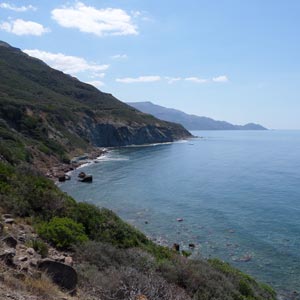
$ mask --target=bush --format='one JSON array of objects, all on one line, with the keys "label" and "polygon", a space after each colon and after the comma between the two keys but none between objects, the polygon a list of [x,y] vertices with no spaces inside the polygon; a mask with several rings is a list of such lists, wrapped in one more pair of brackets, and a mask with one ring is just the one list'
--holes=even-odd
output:
[{"label": "bush", "polygon": [[38,227],[38,232],[40,236],[44,238],[51,243],[56,247],[62,249],[70,249],[71,245],[80,243],[84,242],[88,240],[88,238],[85,234],[83,225],[75,222],[72,219],[55,217],[49,222],[43,223]]},{"label": "bush", "polygon": [[85,203],[79,203],[74,207],[74,211],[71,212],[69,216],[74,220],[79,223],[83,224],[86,233],[90,239],[103,242],[112,244],[122,248],[127,248],[140,246],[149,242],[145,235],[136,229],[132,226],[126,223],[114,213],[110,210],[103,208],[99,208],[91,204]]},{"label": "bush", "polygon": [[28,246],[34,249],[37,253],[41,255],[43,259],[44,258],[47,257],[48,253],[48,247],[46,243],[45,244],[42,240],[36,239],[32,239],[34,240],[29,241]]}]

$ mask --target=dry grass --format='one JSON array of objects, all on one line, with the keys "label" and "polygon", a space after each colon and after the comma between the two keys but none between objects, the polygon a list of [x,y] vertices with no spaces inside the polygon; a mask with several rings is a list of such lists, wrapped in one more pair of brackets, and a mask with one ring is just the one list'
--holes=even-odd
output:
[{"label": "dry grass", "polygon": [[35,296],[39,299],[44,300],[55,300],[63,298],[64,295],[58,288],[47,276],[43,274],[40,278],[35,278],[25,275],[22,273],[14,273],[10,270],[2,267],[0,269],[3,277],[2,278],[3,284],[7,289],[11,290],[15,293],[27,294],[29,296]]}]

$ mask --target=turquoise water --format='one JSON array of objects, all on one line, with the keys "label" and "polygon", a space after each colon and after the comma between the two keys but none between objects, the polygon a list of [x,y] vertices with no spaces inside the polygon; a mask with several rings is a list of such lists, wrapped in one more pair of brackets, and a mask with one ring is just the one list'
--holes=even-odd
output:
[{"label": "turquoise water", "polygon": [[[165,244],[180,243],[181,247],[187,249],[189,243],[197,244],[193,256],[219,257],[280,290],[300,291],[300,131],[204,131],[192,133],[202,137],[172,144],[125,148],[111,151],[97,163],[79,169],[94,176],[94,182],[90,184],[78,183],[76,176],[79,170],[74,171],[72,180],[61,185],[61,188],[79,200],[84,200],[112,209],[125,219],[159,242]],[[178,222],[176,218],[184,218],[183,222]]]}]

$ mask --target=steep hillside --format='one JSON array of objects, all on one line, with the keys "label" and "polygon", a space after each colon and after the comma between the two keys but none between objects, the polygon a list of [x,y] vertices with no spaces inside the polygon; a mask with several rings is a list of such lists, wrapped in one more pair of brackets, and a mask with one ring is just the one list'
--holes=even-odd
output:
[{"label": "steep hillside", "polygon": [[192,136],[180,125],[159,120],[152,116],[140,112],[115,98],[110,94],[104,93],[95,88],[59,71],[52,69],[43,62],[24,53],[20,50],[0,41],[0,143],[1,155],[10,161],[22,160],[45,155],[54,155],[60,159],[67,159],[67,153],[85,151],[93,146],[102,147],[164,142],[168,142]]},{"label": "steep hillside", "polygon": [[192,115],[187,114],[179,110],[164,107],[154,104],[150,102],[130,102],[129,105],[141,111],[152,115],[160,119],[181,124],[189,130],[265,130],[267,129],[258,124],[251,123],[244,125],[234,125],[230,123],[223,121],[218,121],[207,117]]}]

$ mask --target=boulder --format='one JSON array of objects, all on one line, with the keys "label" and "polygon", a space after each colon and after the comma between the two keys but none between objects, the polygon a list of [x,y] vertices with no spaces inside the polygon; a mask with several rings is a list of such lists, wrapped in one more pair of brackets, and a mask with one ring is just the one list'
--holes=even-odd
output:
[{"label": "boulder", "polygon": [[173,250],[175,250],[177,252],[181,251],[180,250],[180,245],[176,243],[174,243],[173,246]]},{"label": "boulder", "polygon": [[84,172],[80,172],[78,175],[79,178],[83,178],[87,176],[86,175]]},{"label": "boulder", "polygon": [[89,183],[93,181],[93,179],[92,175],[86,175],[85,177],[80,179],[81,182]]},{"label": "boulder", "polygon": [[65,182],[66,178],[65,175],[61,175],[63,176],[59,176],[58,179],[59,182]]},{"label": "boulder", "polygon": [[78,280],[77,275],[77,273],[71,266],[58,262],[47,259],[43,260],[38,263],[38,269],[47,273],[52,279],[54,283],[55,283],[62,288],[67,290],[70,291],[75,291]]},{"label": "boulder", "polygon": [[4,261],[7,265],[11,266],[15,266],[13,260],[13,259],[16,254],[16,250],[11,248],[12,249],[7,249],[1,252],[0,253],[0,260]]},{"label": "boulder", "polygon": [[12,218],[8,218],[4,220],[4,223],[7,224],[13,224],[14,223],[14,219]]},{"label": "boulder", "polygon": [[16,248],[16,247],[18,243],[18,242],[14,237],[9,235],[9,236],[4,237],[2,240],[8,247],[12,248]]},{"label": "boulder", "polygon": [[3,218],[5,219],[12,218],[12,215],[10,214],[3,214]]},{"label": "boulder", "polygon": [[67,256],[66,258],[65,256],[64,263],[71,266],[73,265],[73,260],[71,256]]},{"label": "boulder", "polygon": [[195,248],[195,244],[193,243],[189,243],[189,248]]},{"label": "boulder", "polygon": [[28,257],[26,256],[22,256],[17,259],[21,262],[23,262],[28,260]]},{"label": "boulder", "polygon": [[25,251],[30,255],[34,255],[35,254],[35,250],[33,248],[29,248]]}]

